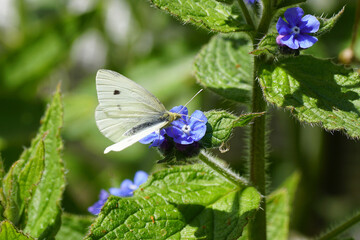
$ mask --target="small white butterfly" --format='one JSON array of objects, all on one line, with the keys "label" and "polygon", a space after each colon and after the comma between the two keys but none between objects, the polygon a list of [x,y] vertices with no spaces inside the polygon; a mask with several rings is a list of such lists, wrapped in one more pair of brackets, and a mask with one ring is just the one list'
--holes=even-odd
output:
[{"label": "small white butterfly", "polygon": [[113,151],[120,151],[128,147],[155,131],[159,131],[162,128],[168,125],[173,121],[181,118],[181,114],[171,112],[167,111],[162,103],[153,95],[141,86],[131,80],[116,72],[102,69],[97,72],[96,79],[96,85],[99,104],[96,109],[95,114],[96,123],[101,133],[115,143],[105,149],[104,154]]}]

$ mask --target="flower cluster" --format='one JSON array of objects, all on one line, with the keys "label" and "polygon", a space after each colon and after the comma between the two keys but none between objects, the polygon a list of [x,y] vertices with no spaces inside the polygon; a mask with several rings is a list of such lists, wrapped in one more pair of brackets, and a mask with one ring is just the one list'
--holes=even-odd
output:
[{"label": "flower cluster", "polygon": [[111,194],[112,195],[120,197],[128,197],[133,196],[133,192],[142,184],[146,182],[148,178],[148,174],[146,172],[142,171],[137,171],[134,178],[134,182],[128,179],[125,179],[121,184],[120,188],[110,188],[109,190],[110,194],[109,193],[105,190],[101,189],[99,196],[99,200],[94,204],[88,208],[89,212],[95,215],[99,214],[101,209],[107,200],[110,195]]},{"label": "flower cluster", "polygon": [[157,132],[154,132],[139,141],[140,143],[147,144],[151,143],[150,147],[158,147],[166,141],[165,135],[173,139],[174,142],[181,145],[189,145],[199,141],[205,135],[206,131],[206,127],[207,119],[203,112],[197,110],[190,116],[188,116],[188,109],[183,106],[178,106],[171,109],[170,112],[182,114],[181,118],[172,122],[170,126]]},{"label": "flower cluster", "polygon": [[287,9],[284,14],[286,21],[285,21],[280,17],[278,20],[276,27],[279,34],[276,40],[277,44],[286,46],[292,49],[303,49],[308,48],[318,41],[316,37],[308,35],[310,33],[314,33],[318,31],[320,26],[320,23],[317,18],[311,15],[305,15],[303,18],[304,12],[300,7],[296,7]]}]

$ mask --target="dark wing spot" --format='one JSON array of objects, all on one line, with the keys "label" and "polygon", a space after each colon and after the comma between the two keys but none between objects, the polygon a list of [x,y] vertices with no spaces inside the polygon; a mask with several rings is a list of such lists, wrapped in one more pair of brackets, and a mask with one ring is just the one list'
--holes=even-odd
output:
[{"label": "dark wing spot", "polygon": [[114,90],[113,94],[115,95],[119,95],[120,93],[120,91],[118,90]]}]

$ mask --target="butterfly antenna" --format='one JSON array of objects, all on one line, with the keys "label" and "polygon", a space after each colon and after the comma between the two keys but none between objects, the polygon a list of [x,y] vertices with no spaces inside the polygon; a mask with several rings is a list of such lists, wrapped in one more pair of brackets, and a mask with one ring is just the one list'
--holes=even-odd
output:
[{"label": "butterfly antenna", "polygon": [[[205,122],[204,121],[198,118],[184,114],[178,113],[179,114],[183,116],[187,116],[187,117],[195,119],[201,122]],[[182,120],[181,118],[180,120]]]},{"label": "butterfly antenna", "polygon": [[188,101],[178,113],[179,113],[193,100],[199,93],[203,91],[203,89],[201,89]]}]

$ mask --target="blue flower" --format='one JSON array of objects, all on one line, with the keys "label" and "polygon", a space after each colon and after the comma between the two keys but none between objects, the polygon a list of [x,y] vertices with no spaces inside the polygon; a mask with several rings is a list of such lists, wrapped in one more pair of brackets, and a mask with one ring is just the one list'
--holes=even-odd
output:
[{"label": "blue flower", "polygon": [[159,129],[161,130],[152,133],[140,140],[138,141],[143,144],[147,144],[152,143],[149,147],[157,147],[161,145],[165,139],[164,134],[165,136],[166,131],[163,129]]},{"label": "blue flower", "polygon": [[[146,182],[148,178],[148,174],[146,172],[142,171],[137,171],[134,178],[134,182],[128,179],[125,179],[122,183],[120,187],[121,188],[110,188],[109,190],[110,194],[115,196],[122,197],[128,197],[133,196],[133,191],[137,189],[140,185]],[[99,196],[99,200],[94,204],[88,208],[89,212],[95,215],[97,215],[100,213],[101,209],[107,200],[109,196],[110,196],[108,192],[102,189],[100,192]]]},{"label": "blue flower", "polygon": [[126,197],[133,196],[133,191],[137,189],[140,185],[146,182],[148,178],[148,174],[146,172],[142,171],[137,171],[134,178],[134,182],[130,181],[132,180],[126,179],[124,180],[121,185],[120,188],[110,188],[109,190],[112,195],[120,197]]},{"label": "blue flower", "polygon": [[191,144],[200,140],[205,135],[206,131],[206,127],[207,119],[205,115],[201,111],[197,110],[190,116],[188,116],[188,112],[187,108],[182,106],[178,106],[170,110],[172,112],[179,112],[182,108],[183,110],[179,113],[184,114],[179,120],[173,121],[170,127],[166,128],[166,132],[169,137],[173,138],[174,142],[179,144],[186,145]]},{"label": "blue flower", "polygon": [[100,213],[101,209],[107,200],[109,196],[109,193],[106,191],[102,189],[100,192],[99,196],[99,200],[94,204],[88,208],[88,211],[93,214],[96,215],[98,215]]},{"label": "blue flower", "polygon": [[277,23],[276,27],[278,32],[282,37],[278,37],[277,42],[279,44],[285,45],[292,49],[307,48],[311,47],[314,43],[318,41],[316,37],[308,35],[308,33],[314,33],[318,31],[320,26],[320,22],[315,17],[311,15],[307,15],[303,17],[304,11],[298,7],[290,8],[285,11],[284,15],[287,22],[286,22],[280,17]]},{"label": "blue flower", "polygon": [[257,1],[259,0],[246,0],[244,1],[248,4],[253,4]]}]

